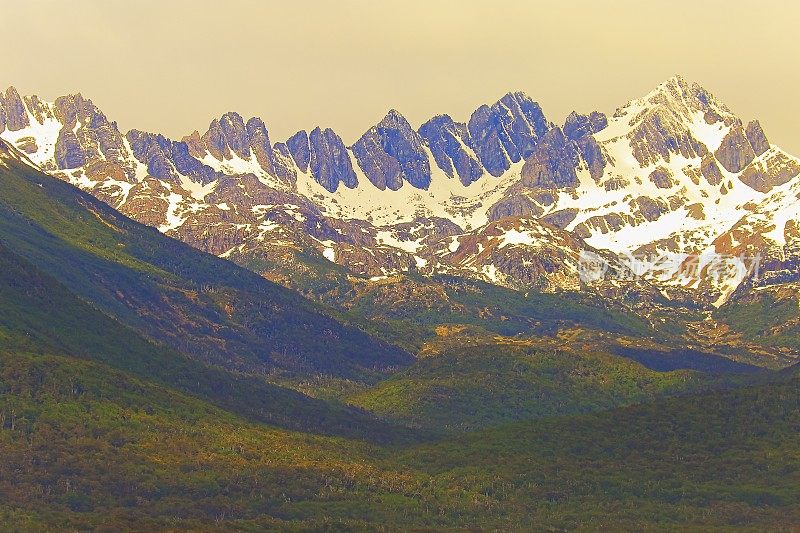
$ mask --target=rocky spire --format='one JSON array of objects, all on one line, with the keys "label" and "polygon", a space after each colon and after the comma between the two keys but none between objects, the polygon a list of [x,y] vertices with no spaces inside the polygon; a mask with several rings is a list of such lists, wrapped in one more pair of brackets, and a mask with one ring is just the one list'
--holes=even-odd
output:
[{"label": "rocky spire", "polygon": [[468,185],[478,179],[484,174],[484,170],[473,150],[470,148],[471,140],[466,124],[462,123],[456,123],[449,115],[440,115],[431,119],[420,127],[419,132],[425,141],[431,152],[437,165],[451,178],[456,174],[464,185]]},{"label": "rocky spire", "polygon": [[422,137],[414,130],[402,114],[392,109],[377,125],[369,130],[353,145],[352,150],[361,168],[373,184],[380,189],[388,188],[394,190],[399,189],[405,181],[417,188],[426,189],[430,186],[431,174],[430,165]]},{"label": "rocky spire", "polygon": [[0,93],[0,106],[4,111],[3,129],[7,129],[10,131],[18,131],[28,126],[30,122],[29,121],[28,113],[24,103],[17,90],[12,85],[4,93]]},{"label": "rocky spire", "polygon": [[485,169],[494,176],[499,176],[509,168],[511,164],[527,158],[532,154],[538,141],[552,126],[545,118],[540,106],[521,92],[507,94],[492,106],[483,105],[473,113],[468,123],[471,145]]}]

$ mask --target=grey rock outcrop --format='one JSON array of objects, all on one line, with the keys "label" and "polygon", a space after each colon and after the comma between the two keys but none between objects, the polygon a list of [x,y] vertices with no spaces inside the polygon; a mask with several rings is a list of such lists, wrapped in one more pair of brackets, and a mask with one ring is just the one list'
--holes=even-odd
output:
[{"label": "grey rock outcrop", "polygon": [[429,147],[437,165],[451,178],[457,176],[464,185],[468,185],[481,177],[484,173],[484,169],[470,148],[470,137],[466,124],[455,122],[449,115],[440,115],[431,119],[420,127],[419,132]]},{"label": "grey rock outcrop", "polygon": [[766,136],[760,124],[757,120],[750,121],[746,128],[746,136],[752,147],[756,155],[760,155],[767,151],[770,146]]},{"label": "grey rock outcrop", "polygon": [[235,156],[247,161],[254,157],[258,164],[267,174],[286,180],[293,180],[296,176],[293,166],[286,163],[283,156],[279,154],[271,144],[267,127],[262,120],[256,117],[251,118],[245,123],[243,118],[236,112],[228,112],[219,119],[213,119],[206,133],[201,136],[195,133],[183,139],[189,148],[190,155],[201,160],[207,153],[220,161],[232,160]]},{"label": "grey rock outcrop", "polygon": [[388,188],[392,190],[400,189],[404,181],[417,188],[426,189],[430,186],[431,174],[430,166],[422,138],[399,112],[392,110],[377,125],[369,130],[353,145],[352,150],[359,165],[369,180],[381,190]]},{"label": "grey rock outcrop", "polygon": [[305,131],[299,131],[287,140],[285,144],[295,163],[302,172],[307,172],[310,162],[310,149],[308,136]]},{"label": "grey rock outcrop", "polygon": [[553,128],[544,137],[538,145],[531,157],[527,159],[522,169],[522,182],[525,186],[535,188],[554,188],[575,187],[579,183],[576,172],[580,160],[578,151],[575,144],[568,139],[560,128]]},{"label": "grey rock outcrop", "polygon": [[483,105],[473,113],[468,123],[471,145],[484,168],[493,176],[499,176],[509,168],[511,164],[527,158],[532,154],[538,142],[552,126],[547,121],[539,105],[522,93],[507,93],[500,101],[490,106]]},{"label": "grey rock outcrop", "polygon": [[0,105],[4,110],[4,121],[5,129],[12,131],[18,131],[28,126],[30,122],[26,108],[22,99],[17,91],[14,87],[9,87],[4,94],[0,93]]},{"label": "grey rock outcrop", "polygon": [[704,178],[712,185],[718,185],[723,182],[724,177],[713,155],[711,154],[707,154],[702,158],[700,170]]},{"label": "grey rock outcrop", "polygon": [[658,167],[650,173],[649,180],[657,187],[663,189],[668,189],[673,187],[674,183],[672,179],[672,175],[670,171],[663,167]]},{"label": "grey rock outcrop", "polygon": [[788,157],[784,154],[779,152],[771,157],[764,161],[755,161],[746,167],[739,177],[740,181],[752,188],[763,193],[769,192],[772,188],[786,183],[800,173],[800,165],[792,158]]},{"label": "grey rock outcrop", "polygon": [[736,124],[724,138],[720,146],[715,153],[715,157],[726,170],[733,173],[739,173],[752,162],[756,155],[741,125]]},{"label": "grey rock outcrop", "polygon": [[340,182],[350,189],[357,186],[357,178],[352,166],[350,155],[340,137],[330,128],[323,129],[316,127],[309,136],[310,156],[310,166],[311,172],[316,181],[329,191],[335,192]]},{"label": "grey rock outcrop", "polygon": [[588,115],[581,115],[573,111],[567,118],[563,127],[563,131],[566,137],[572,140],[577,140],[597,132],[601,131],[607,127],[608,121],[605,114],[598,112],[592,112]]},{"label": "grey rock outcrop", "polygon": [[512,194],[493,205],[488,212],[488,219],[492,221],[511,216],[527,216],[532,215],[537,217],[542,215],[544,211],[542,207],[526,196],[518,193]]},{"label": "grey rock outcrop", "polygon": [[127,135],[134,157],[145,164],[150,175],[163,180],[171,181],[180,179],[179,173],[204,183],[209,183],[216,180],[219,176],[213,169],[203,164],[191,155],[187,143],[170,140],[163,136],[132,129]]},{"label": "grey rock outcrop", "polygon": [[82,167],[92,162],[106,161],[118,164],[123,170],[128,180],[133,180],[134,169],[124,142],[124,137],[120,132],[115,122],[110,122],[104,114],[88,99],[84,98],[81,94],[59,97],[54,104],[55,118],[63,125],[59,133],[55,146],[56,164],[59,169],[72,169]]}]

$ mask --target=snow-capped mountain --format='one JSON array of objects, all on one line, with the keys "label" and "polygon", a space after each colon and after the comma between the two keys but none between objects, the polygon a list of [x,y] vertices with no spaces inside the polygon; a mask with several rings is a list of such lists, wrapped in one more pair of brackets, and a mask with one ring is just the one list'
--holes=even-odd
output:
[{"label": "snow-capped mountain", "polygon": [[[202,249],[260,269],[259,258],[288,265],[301,263],[307,255],[339,264],[354,275],[372,278],[412,270],[427,274],[445,273],[473,277],[515,288],[579,290],[588,282],[581,277],[581,259],[587,251],[605,258],[622,256],[625,265],[665,291],[675,288],[694,290],[699,300],[720,305],[738,289],[796,279],[800,231],[797,224],[800,162],[770,143],[757,121],[744,123],[704,88],[674,76],[642,98],[631,101],[609,117],[601,113],[571,114],[560,127],[547,120],[539,105],[522,93],[509,93],[494,104],[478,107],[464,123],[442,114],[415,128],[394,109],[350,145],[328,127],[299,132],[283,142],[273,142],[264,121],[227,112],[203,133],[197,131],[178,141],[136,129],[123,134],[91,101],[77,94],[45,102],[35,96],[22,97],[12,87],[0,96],[0,136],[23,152],[39,167],[93,194],[129,216]],[[759,256],[760,276],[755,280],[750,263]]]}]

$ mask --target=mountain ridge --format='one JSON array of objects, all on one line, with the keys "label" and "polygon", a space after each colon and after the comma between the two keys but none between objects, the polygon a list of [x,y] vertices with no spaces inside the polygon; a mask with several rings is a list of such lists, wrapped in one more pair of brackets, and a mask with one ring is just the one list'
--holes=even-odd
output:
[{"label": "mountain ridge", "polygon": [[[84,189],[121,211],[201,249],[236,261],[241,254],[292,255],[291,249],[309,250],[346,267],[353,275],[375,278],[415,270],[429,274],[454,272],[519,289],[586,290],[576,270],[565,279],[554,263],[541,282],[533,282],[533,270],[522,267],[543,245],[532,237],[503,247],[505,253],[464,264],[450,248],[485,231],[488,225],[507,217],[519,217],[567,232],[580,243],[577,252],[602,250],[613,256],[661,256],[672,266],[645,272],[646,280],[665,291],[677,286],[691,291],[706,305],[720,306],[753,276],[735,256],[760,254],[768,270],[795,272],[794,231],[789,227],[796,210],[791,200],[800,170],[800,162],[771,144],[757,120],[746,124],[701,86],[674,75],[643,97],[629,102],[609,117],[599,112],[569,115],[561,127],[547,120],[539,105],[522,93],[508,93],[495,103],[478,107],[466,123],[441,114],[415,129],[394,109],[349,147],[331,128],[300,131],[285,141],[272,143],[264,121],[230,112],[213,121],[205,133],[194,132],[180,141],[131,129],[125,136],[89,101],[79,96],[59,98],[53,106],[7,89],[0,133],[45,170]],[[689,262],[698,262],[697,272],[686,272]],[[791,238],[780,236],[782,222]]]}]

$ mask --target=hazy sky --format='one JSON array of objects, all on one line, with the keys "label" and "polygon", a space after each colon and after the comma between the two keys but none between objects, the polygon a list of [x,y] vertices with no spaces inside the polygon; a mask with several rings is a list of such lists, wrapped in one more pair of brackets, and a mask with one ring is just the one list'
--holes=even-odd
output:
[{"label": "hazy sky", "polygon": [[702,84],[746,120],[759,117],[771,141],[800,155],[800,97],[799,0],[550,1],[321,1],[91,0],[2,2],[4,49],[0,57],[0,85],[14,85],[25,94],[35,93],[49,100],[68,92],[83,92],[125,130],[132,128],[161,132],[177,138],[196,129],[204,131],[212,118],[230,110],[263,118],[276,142],[299,130],[321,125],[336,129],[349,144],[393,107],[401,111],[416,127],[435,114],[447,113],[462,121],[481,103],[491,103],[510,90],[522,90],[541,103],[549,119],[560,124],[571,110],[610,112],[676,73]]}]

